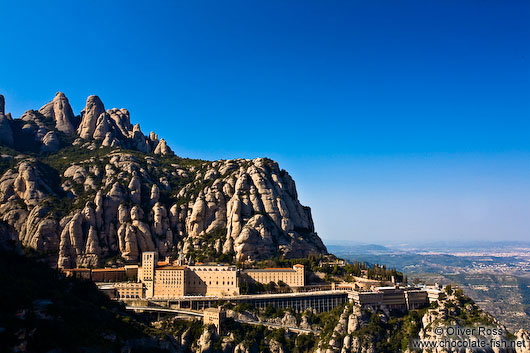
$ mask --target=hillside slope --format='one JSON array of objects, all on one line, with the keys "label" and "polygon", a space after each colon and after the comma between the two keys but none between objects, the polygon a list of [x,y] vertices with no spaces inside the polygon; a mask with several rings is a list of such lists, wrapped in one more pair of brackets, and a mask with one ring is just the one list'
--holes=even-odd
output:
[{"label": "hillside slope", "polygon": [[133,348],[132,352],[176,352],[164,333],[150,327],[145,323],[139,321],[140,317],[125,311],[124,307],[117,302],[113,302],[91,282],[66,277],[33,258],[19,255],[12,251],[3,249],[0,238],[0,281],[10,284],[0,290],[0,352],[116,352],[127,351]]},{"label": "hillside slope", "polygon": [[273,161],[265,158],[210,161],[185,159],[175,156],[165,141],[152,132],[145,137],[138,124],[132,126],[127,109],[105,109],[98,96],[90,96],[80,116],[75,116],[64,94],[58,92],[53,100],[38,110],[29,110],[19,119],[14,119],[4,110],[4,99],[0,96],[0,218],[22,244],[45,254],[60,267],[97,266],[109,258],[134,262],[142,251],[157,250],[161,256],[181,254],[196,261],[215,260],[229,261],[256,260],[278,256],[304,257],[311,253],[326,253],[326,248],[315,232],[310,210],[299,203],[294,180]]}]

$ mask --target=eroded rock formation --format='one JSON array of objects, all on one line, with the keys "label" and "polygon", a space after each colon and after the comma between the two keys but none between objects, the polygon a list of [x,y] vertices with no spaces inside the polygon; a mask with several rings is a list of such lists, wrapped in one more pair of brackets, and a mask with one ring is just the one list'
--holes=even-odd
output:
[{"label": "eroded rock formation", "polygon": [[[6,132],[0,142],[18,151],[6,157],[13,165],[3,170],[0,179],[0,220],[14,227],[23,245],[51,253],[56,252],[59,267],[95,266],[107,258],[118,255],[127,261],[137,261],[141,252],[157,249],[162,257],[169,253],[183,253],[188,259],[209,251],[208,257],[240,260],[268,258],[274,256],[303,257],[311,253],[326,253],[326,248],[315,232],[310,209],[299,204],[294,180],[273,161],[265,158],[210,161],[189,160],[174,156],[165,140],[152,133],[147,137],[142,133],[138,124],[132,126],[127,109],[106,109],[98,96],[89,96],[80,117],[75,117],[65,95],[59,92],[54,99],[38,111],[28,110],[15,124],[4,115],[0,115],[0,129]],[[9,136],[21,136],[29,141],[11,141]],[[29,148],[32,153],[33,157],[25,153]],[[98,153],[103,148],[107,148],[104,153]]]}]

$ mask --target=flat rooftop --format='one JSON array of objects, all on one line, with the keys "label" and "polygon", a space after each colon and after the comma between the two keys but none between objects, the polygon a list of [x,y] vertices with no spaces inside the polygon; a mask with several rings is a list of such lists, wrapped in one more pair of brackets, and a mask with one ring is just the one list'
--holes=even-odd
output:
[{"label": "flat rooftop", "polygon": [[244,272],[297,272],[292,268],[267,268],[263,269],[246,269],[242,271]]}]

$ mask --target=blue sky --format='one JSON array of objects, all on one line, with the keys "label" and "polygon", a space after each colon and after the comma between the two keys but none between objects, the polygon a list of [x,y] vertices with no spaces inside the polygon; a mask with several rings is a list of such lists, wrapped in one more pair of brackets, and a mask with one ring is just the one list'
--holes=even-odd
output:
[{"label": "blue sky", "polygon": [[7,109],[17,116],[52,99],[56,91],[64,91],[78,114],[89,94],[99,94],[107,108],[126,107],[145,133],[152,130],[168,140],[174,151],[181,156],[209,159],[268,156],[278,161],[296,180],[301,201],[312,207],[317,230],[327,244],[349,241],[388,243],[437,239],[464,240],[530,239],[530,1],[473,1],[149,1],[2,1],[0,15],[1,21],[0,92],[6,96]]}]

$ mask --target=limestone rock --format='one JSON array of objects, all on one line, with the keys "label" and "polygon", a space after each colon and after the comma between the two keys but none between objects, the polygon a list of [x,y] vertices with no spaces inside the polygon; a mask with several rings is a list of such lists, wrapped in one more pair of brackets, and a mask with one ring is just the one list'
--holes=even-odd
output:
[{"label": "limestone rock", "polygon": [[246,353],[250,351],[245,347],[246,346],[242,343],[239,343],[234,349],[234,353]]},{"label": "limestone rock", "polygon": [[39,112],[45,116],[50,118],[55,119],[56,129],[67,134],[75,134],[74,123],[74,115],[71,107],[67,98],[62,92],[58,92],[53,100],[40,108]]},{"label": "limestone rock", "polygon": [[130,117],[129,112],[125,109],[120,109],[114,108],[107,111],[107,113],[117,128],[117,132],[119,132],[123,137],[127,137],[132,129],[132,126],[130,122]]},{"label": "limestone rock", "polygon": [[213,352],[212,347],[212,342],[215,335],[213,331],[210,327],[206,327],[199,338],[197,342],[197,348],[198,346],[197,352],[204,353],[206,353]]},{"label": "limestone rock", "polygon": [[153,215],[153,233],[160,237],[166,234],[169,229],[169,220],[167,217],[167,212],[165,208],[161,203],[157,202],[153,207],[152,211]]},{"label": "limestone rock", "polygon": [[14,193],[29,206],[34,206],[46,198],[46,193],[51,191],[43,181],[39,170],[33,165],[28,162],[24,161],[18,165],[18,174],[14,180],[12,185]]},{"label": "limestone rock", "polygon": [[150,153],[151,151],[151,147],[147,140],[141,131],[139,123],[133,126],[132,136],[133,142],[135,148],[139,151],[145,153]]},{"label": "limestone rock", "polygon": [[359,308],[355,307],[353,313],[351,313],[348,319],[347,332],[349,334],[350,334],[357,330],[360,326],[360,319],[361,315],[360,310]]},{"label": "limestone rock", "polygon": [[288,312],[287,311],[281,321],[281,324],[286,327],[297,327],[297,323],[296,318],[292,313]]},{"label": "limestone rock", "polygon": [[158,202],[160,195],[160,191],[159,187],[155,184],[154,183],[151,189],[150,199],[150,203],[153,205],[157,202]]},{"label": "limestone rock", "polygon": [[343,345],[341,353],[346,353],[350,351],[351,347],[351,342],[352,340],[350,335],[346,335],[344,338],[343,343]]},{"label": "limestone rock", "polygon": [[[14,147],[14,141],[13,132],[10,123],[9,119],[5,116],[3,112],[0,112],[0,144],[3,144],[9,147]],[[3,96],[0,96],[2,100],[3,100]]]},{"label": "limestone rock", "polygon": [[136,204],[140,204],[141,200],[141,181],[139,177],[137,176],[133,176],[128,186],[130,193],[130,197],[132,202]]},{"label": "limestone rock", "polygon": [[[38,111],[28,110],[15,125],[5,114],[0,115],[1,143],[11,144],[10,136],[21,137],[25,153],[29,150],[34,154],[41,152],[53,154],[61,147],[59,141],[62,133],[71,134],[74,140],[71,146],[82,151],[80,160],[61,155],[58,164],[46,165],[28,155],[20,154],[18,164],[0,175],[0,219],[13,228],[20,241],[39,250],[44,249],[59,252],[58,266],[96,265],[117,251],[124,259],[136,261],[142,251],[157,249],[162,257],[168,251],[187,253],[205,246],[213,248],[215,254],[228,254],[238,260],[258,260],[274,256],[299,257],[327,252],[314,229],[310,209],[300,204],[293,179],[273,161],[265,158],[182,162],[161,157],[172,153],[165,140],[152,133],[146,138],[138,124],[132,126],[128,110],[114,108],[106,110],[98,96],[89,96],[78,125],[66,97],[59,92],[54,99]],[[68,206],[58,212],[44,212],[45,207]],[[99,147],[108,147],[109,154],[96,152]],[[81,198],[90,201],[78,206]]]},{"label": "limestone rock", "polygon": [[272,339],[269,344],[269,348],[271,353],[284,353],[285,351],[281,343],[277,341],[274,339]]},{"label": "limestone rock", "polygon": [[98,118],[96,124],[92,137],[96,140],[104,140],[109,132],[110,133],[111,133],[112,127],[112,123],[107,113],[102,113]]},{"label": "limestone rock", "polygon": [[517,341],[523,342],[522,347],[520,347],[516,348],[516,353],[530,353],[530,333],[523,329],[521,329],[516,333]]},{"label": "limestone rock", "polygon": [[[255,215],[250,219],[236,239],[234,241],[234,249],[237,255],[240,260],[245,260],[249,258],[254,259],[264,258],[273,256],[275,252],[275,239],[281,239],[281,233],[274,223],[262,215]],[[282,240],[285,242],[288,240],[284,239]]]},{"label": "limestone rock", "polygon": [[58,248],[59,242],[59,233],[58,235],[59,227],[58,222],[54,219],[49,217],[50,210],[48,207],[40,205],[33,208],[26,219],[25,226],[25,232],[20,235],[22,236],[20,239],[23,245],[42,251],[54,251]]},{"label": "limestone rock", "polygon": [[60,146],[60,142],[58,137],[55,131],[50,131],[46,133],[42,140],[41,152],[55,152],[59,150]]},{"label": "limestone rock", "polygon": [[307,315],[303,315],[300,324],[300,328],[305,329],[311,329],[311,323]]},{"label": "limestone rock", "polygon": [[86,245],[86,252],[92,254],[96,254],[96,255],[100,254],[101,250],[99,245],[99,241],[96,230],[93,226],[90,226],[88,233],[88,235]]},{"label": "limestone rock", "polygon": [[232,353],[234,350],[234,334],[231,332],[228,336],[224,336],[222,337],[221,346],[221,352],[224,353]]},{"label": "limestone rock", "polygon": [[100,115],[106,111],[103,104],[98,96],[92,95],[87,98],[86,105],[85,109],[81,113],[81,121],[79,126],[77,132],[80,137],[84,139],[88,139],[92,137],[94,133],[96,126],[97,121]]},{"label": "limestone rock", "polygon": [[172,155],[173,153],[171,149],[169,147],[164,139],[162,138],[157,145],[154,151],[155,154],[162,155]]}]

